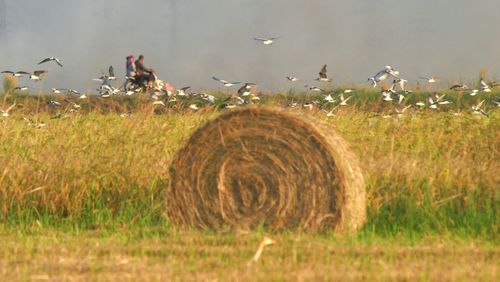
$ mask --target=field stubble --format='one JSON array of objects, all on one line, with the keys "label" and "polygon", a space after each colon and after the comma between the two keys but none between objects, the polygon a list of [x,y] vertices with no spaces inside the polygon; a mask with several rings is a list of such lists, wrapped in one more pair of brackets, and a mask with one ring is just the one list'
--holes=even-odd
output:
[{"label": "field stubble", "polygon": [[[376,261],[387,271],[379,273],[385,277],[419,277],[441,278],[440,273],[432,268],[453,269],[450,277],[477,274],[476,278],[497,276],[495,263],[498,259],[498,212],[500,173],[500,127],[498,111],[491,110],[489,119],[469,114],[454,115],[450,112],[412,111],[402,117],[381,118],[379,104],[373,104],[373,111],[366,110],[366,106],[341,108],[334,117],[327,118],[323,112],[294,110],[324,121],[349,141],[360,158],[367,185],[368,207],[368,222],[353,243],[343,241],[331,248],[336,255],[329,257],[322,247],[312,247],[317,241],[335,245],[335,236],[325,234],[303,240],[295,255],[304,257],[302,263],[288,263],[294,256],[286,252],[294,241],[294,234],[274,234],[280,244],[269,249],[273,263],[265,260],[255,269],[239,268],[240,262],[251,256],[256,238],[240,247],[233,236],[215,236],[226,244],[210,249],[212,234],[185,235],[187,231],[176,231],[163,216],[164,189],[168,179],[168,168],[171,157],[196,128],[219,115],[217,111],[208,109],[196,113],[179,111],[159,115],[150,105],[138,107],[130,117],[122,117],[113,111],[127,111],[131,109],[117,103],[105,110],[91,109],[86,113],[73,113],[64,119],[52,119],[43,102],[40,113],[32,113],[36,101],[31,100],[24,103],[25,107],[0,122],[0,230],[6,245],[0,249],[0,269],[14,269],[14,275],[39,273],[28,271],[28,260],[35,259],[34,269],[52,269],[51,252],[39,246],[45,244],[55,252],[54,259],[74,259],[73,270],[55,269],[51,274],[68,271],[89,275],[103,269],[114,271],[115,267],[101,264],[121,260],[122,256],[139,270],[150,269],[153,274],[162,267],[155,263],[155,252],[180,260],[169,260],[170,272],[163,274],[176,276],[177,267],[185,267],[207,279],[220,275],[236,278],[242,273],[258,278],[279,265],[284,274],[272,278],[313,277],[331,270],[333,264],[339,272],[330,272],[333,278],[348,272],[363,278]],[[433,248],[442,240],[434,239],[427,245],[424,238],[429,236],[436,238],[459,238],[489,242],[485,248],[467,247],[469,243]],[[171,248],[169,240],[185,236],[198,244],[178,243],[193,254],[176,256],[177,241]],[[22,118],[26,116],[46,121],[47,125],[41,129],[30,126]],[[385,239],[403,238],[404,243],[391,245]],[[102,256],[108,247],[102,247],[110,239],[110,257]],[[78,236],[65,238],[53,228]],[[117,271],[133,272],[135,268],[117,267]],[[204,267],[225,270],[221,272],[205,271]],[[422,269],[418,276],[405,276],[405,268],[408,275]],[[370,242],[382,239],[380,246],[372,246]],[[430,256],[420,252],[420,247],[430,251]],[[112,239],[125,235],[125,241]],[[129,254],[137,252],[144,255],[136,257]],[[346,255],[356,259],[343,261]],[[57,256],[58,250],[66,254]]]}]

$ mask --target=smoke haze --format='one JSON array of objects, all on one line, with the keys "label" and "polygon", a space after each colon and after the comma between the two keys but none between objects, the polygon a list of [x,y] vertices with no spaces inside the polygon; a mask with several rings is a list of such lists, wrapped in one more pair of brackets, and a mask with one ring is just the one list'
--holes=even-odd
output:
[{"label": "smoke haze", "polygon": [[[118,77],[124,77],[125,57],[130,54],[145,54],[147,66],[155,68],[160,78],[177,86],[189,85],[195,88],[212,89],[221,87],[210,78],[214,75],[228,80],[256,82],[263,89],[285,90],[291,85],[283,77],[292,75],[303,79],[297,86],[312,82],[323,64],[327,64],[335,83],[366,83],[366,79],[387,64],[394,66],[406,78],[413,82],[421,75],[437,75],[448,80],[475,79],[481,68],[487,68],[491,78],[500,72],[499,0],[405,0],[352,1],[330,0],[157,0],[143,1],[121,0],[85,1],[69,0],[0,0],[0,69],[32,71],[38,69],[49,69],[49,76],[42,82],[44,88],[65,87],[85,91],[94,89],[96,84],[90,80],[101,75],[112,64]],[[36,66],[39,61],[48,56],[57,56],[63,61],[64,69],[52,64]],[[280,36],[273,46],[265,46],[252,39],[256,36]]]}]

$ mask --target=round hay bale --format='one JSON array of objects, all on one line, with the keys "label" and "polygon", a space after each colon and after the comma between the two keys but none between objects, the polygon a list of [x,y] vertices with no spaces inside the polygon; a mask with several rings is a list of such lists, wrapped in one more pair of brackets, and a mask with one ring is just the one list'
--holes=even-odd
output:
[{"label": "round hay bale", "polygon": [[364,224],[366,217],[365,182],[357,158],[346,142],[331,129],[316,121],[280,110],[256,107],[229,112],[209,122],[197,130],[173,158],[170,169],[170,181],[166,197],[168,218],[176,224],[207,229],[221,230],[230,227],[253,228],[260,225],[273,230],[296,228],[312,230],[332,229],[338,232],[354,232]]}]

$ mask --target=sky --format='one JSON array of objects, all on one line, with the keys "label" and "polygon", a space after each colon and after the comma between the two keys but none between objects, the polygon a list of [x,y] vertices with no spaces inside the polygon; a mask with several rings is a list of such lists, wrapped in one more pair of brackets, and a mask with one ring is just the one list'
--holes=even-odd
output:
[{"label": "sky", "polygon": [[[447,82],[476,80],[482,67],[488,69],[491,80],[500,74],[500,18],[498,14],[500,2],[496,0],[304,0],[153,0],[146,1],[118,0],[83,1],[79,0],[0,0],[0,70],[29,71],[48,69],[50,74],[39,84],[25,82],[29,85],[46,89],[53,87],[73,88],[82,91],[93,91],[96,86],[92,80],[113,64],[117,76],[123,78],[125,70],[125,57],[130,54],[145,55],[147,66],[155,68],[159,77],[179,87],[190,86],[196,89],[218,89],[221,85],[210,79],[215,76],[232,81],[255,82],[263,90],[286,90],[292,86],[284,77],[289,75],[301,78],[294,87],[312,84],[323,64],[328,64],[328,70],[334,84],[366,84],[367,78],[388,64],[399,70],[403,77],[414,83],[420,75],[437,75]],[[65,66],[61,69],[54,64],[37,66],[38,61],[49,56],[58,56]],[[281,37],[271,46],[265,46],[254,40],[256,36]]]}]

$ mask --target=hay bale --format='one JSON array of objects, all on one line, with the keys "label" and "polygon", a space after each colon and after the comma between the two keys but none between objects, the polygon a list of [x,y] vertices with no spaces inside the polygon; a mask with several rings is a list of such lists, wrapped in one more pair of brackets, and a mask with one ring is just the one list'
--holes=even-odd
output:
[{"label": "hay bale", "polygon": [[332,229],[338,232],[354,232],[362,226],[366,218],[365,187],[364,179],[356,157],[346,142],[332,130],[310,119],[276,109],[262,108],[247,108],[225,114],[199,128],[174,157],[170,169],[170,183],[166,194],[167,210],[167,217],[176,224],[207,229],[221,230],[229,226],[251,228],[263,224],[267,229],[278,230],[290,228],[313,229]]}]

